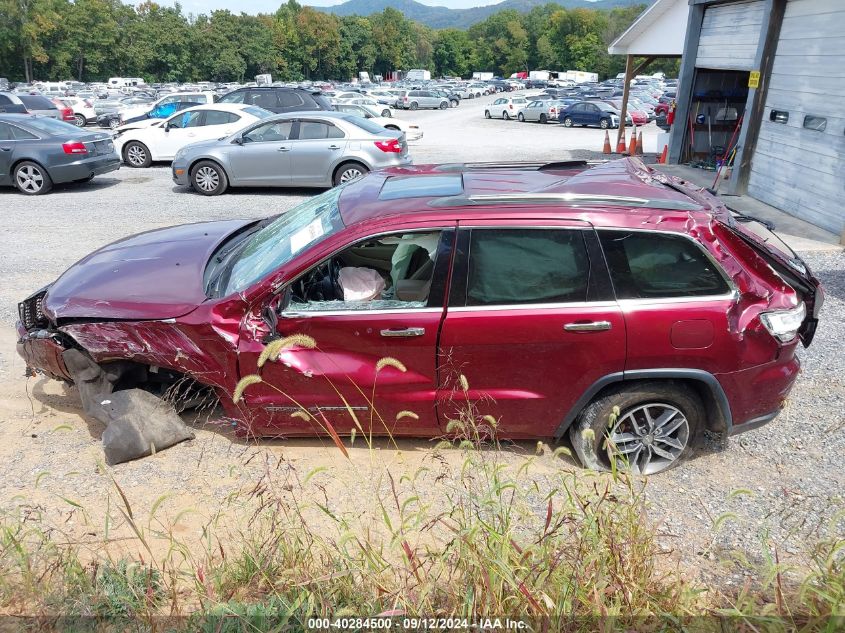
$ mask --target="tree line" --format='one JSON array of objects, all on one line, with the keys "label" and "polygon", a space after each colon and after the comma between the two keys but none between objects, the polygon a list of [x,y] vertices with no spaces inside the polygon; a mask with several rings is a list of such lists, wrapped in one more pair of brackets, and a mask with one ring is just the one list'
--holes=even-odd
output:
[{"label": "tree line", "polygon": [[568,10],[551,3],[524,13],[504,9],[466,30],[452,29],[435,30],[405,18],[401,12],[391,8],[367,17],[340,17],[289,1],[272,14],[236,14],[222,9],[199,15],[185,14],[179,4],[169,7],[147,1],[135,6],[115,0],[0,0],[0,75],[12,79],[97,81],[113,76],[137,76],[149,81],[249,81],[259,73],[271,73],[276,80],[291,81],[310,79],[349,80],[362,70],[387,77],[392,70],[428,69],[436,76],[468,76],[474,71],[491,71],[503,76],[530,69],[587,70],[606,78],[624,70],[624,57],[607,55],[607,45],[633,22],[645,5],[603,11],[587,9]]}]

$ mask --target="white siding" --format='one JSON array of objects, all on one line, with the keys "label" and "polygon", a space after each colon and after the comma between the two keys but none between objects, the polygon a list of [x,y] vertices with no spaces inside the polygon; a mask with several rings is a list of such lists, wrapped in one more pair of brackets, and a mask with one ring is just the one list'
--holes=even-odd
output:
[{"label": "white siding", "polygon": [[710,7],[706,8],[703,19],[696,60],[696,67],[700,68],[734,70],[753,70],[763,20],[764,4],[762,0],[754,0]]},{"label": "white siding", "polygon": [[[767,94],[765,112],[752,162],[748,190],[750,195],[839,235],[845,224],[845,61],[845,2],[841,0],[788,0]],[[825,117],[828,124],[823,132],[803,129],[805,115]],[[770,122],[770,114],[773,109],[789,112],[787,125]]]}]

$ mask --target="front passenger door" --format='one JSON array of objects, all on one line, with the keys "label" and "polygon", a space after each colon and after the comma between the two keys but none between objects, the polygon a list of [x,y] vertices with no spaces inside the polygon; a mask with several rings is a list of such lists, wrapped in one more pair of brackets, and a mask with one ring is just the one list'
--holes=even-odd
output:
[{"label": "front passenger door", "polygon": [[264,185],[287,186],[291,181],[290,175],[291,163],[290,155],[295,121],[274,121],[261,124],[243,133],[240,144],[232,144],[229,153],[229,162],[233,178],[241,185]]},{"label": "front passenger door", "polygon": [[[512,227],[500,222],[478,221],[459,231],[448,308],[440,338],[438,410],[443,425],[466,409],[466,399],[476,403],[481,415],[489,414],[498,420],[499,435],[510,438],[553,437],[582,394],[599,378],[625,370],[626,323],[613,295],[596,234],[588,224],[574,221],[543,222],[543,226]],[[458,381],[461,374],[467,378],[469,391],[464,395]]]},{"label": "front passenger door", "polygon": [[11,125],[0,121],[0,180],[3,180],[10,176],[10,169],[13,158],[15,143],[12,137]]}]

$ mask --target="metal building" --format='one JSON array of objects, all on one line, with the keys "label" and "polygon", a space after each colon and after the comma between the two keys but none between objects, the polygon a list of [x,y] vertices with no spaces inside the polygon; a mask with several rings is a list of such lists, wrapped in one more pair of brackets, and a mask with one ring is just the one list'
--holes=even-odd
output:
[{"label": "metal building", "polygon": [[845,238],[845,32],[845,0],[688,0],[689,10],[677,97],[677,109],[669,143],[669,163],[685,162],[726,152],[733,167],[729,183],[719,192],[744,193]]}]

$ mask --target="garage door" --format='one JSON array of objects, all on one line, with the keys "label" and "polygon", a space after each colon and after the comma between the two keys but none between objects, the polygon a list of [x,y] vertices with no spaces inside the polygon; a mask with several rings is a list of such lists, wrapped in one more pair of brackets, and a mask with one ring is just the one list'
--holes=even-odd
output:
[{"label": "garage door", "polygon": [[839,235],[845,224],[845,212],[842,201],[845,197],[845,174],[842,166],[845,159],[845,3],[841,0],[790,0],[786,7],[766,100],[766,106],[751,166],[748,191],[754,197]]},{"label": "garage door", "polygon": [[696,60],[696,67],[700,68],[734,70],[753,70],[763,20],[764,6],[763,0],[755,0],[705,8]]}]

